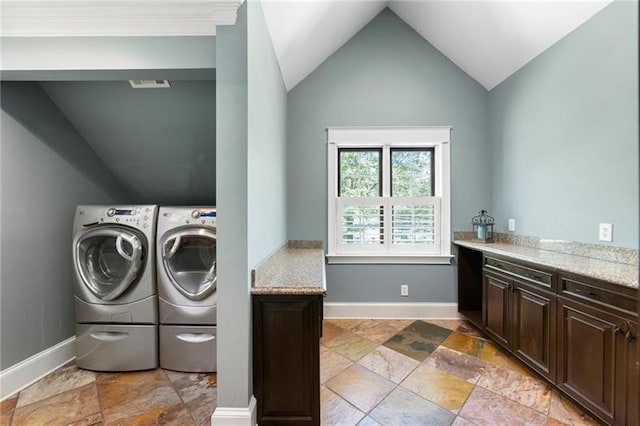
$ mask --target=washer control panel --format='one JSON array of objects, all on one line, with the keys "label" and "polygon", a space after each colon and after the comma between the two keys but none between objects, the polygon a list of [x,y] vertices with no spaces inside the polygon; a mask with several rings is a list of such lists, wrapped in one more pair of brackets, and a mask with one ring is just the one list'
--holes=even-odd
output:
[{"label": "washer control panel", "polygon": [[82,220],[84,226],[89,226],[95,224],[114,223],[138,227],[144,230],[151,229],[155,213],[155,206],[133,206],[119,207],[105,206],[102,208],[95,206],[87,206],[87,208],[78,209],[77,214]]}]

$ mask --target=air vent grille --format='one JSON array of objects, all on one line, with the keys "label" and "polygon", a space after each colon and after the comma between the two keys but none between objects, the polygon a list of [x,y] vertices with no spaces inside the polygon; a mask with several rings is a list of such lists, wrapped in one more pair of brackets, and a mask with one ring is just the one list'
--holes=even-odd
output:
[{"label": "air vent grille", "polygon": [[170,88],[169,80],[128,80],[132,88],[137,89],[160,88]]}]

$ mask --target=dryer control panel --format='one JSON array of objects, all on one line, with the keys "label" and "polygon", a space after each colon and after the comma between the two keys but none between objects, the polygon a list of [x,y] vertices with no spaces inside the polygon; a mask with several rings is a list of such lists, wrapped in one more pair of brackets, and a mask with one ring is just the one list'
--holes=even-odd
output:
[{"label": "dryer control panel", "polygon": [[207,208],[204,207],[200,208],[193,208],[189,209],[185,208],[166,208],[161,214],[161,220],[174,224],[193,225],[197,224],[216,227],[217,225],[217,213],[215,208]]}]

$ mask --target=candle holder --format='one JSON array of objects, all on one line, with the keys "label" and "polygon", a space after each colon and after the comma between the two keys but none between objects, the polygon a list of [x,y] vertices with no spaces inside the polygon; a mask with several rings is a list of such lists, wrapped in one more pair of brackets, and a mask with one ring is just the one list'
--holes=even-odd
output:
[{"label": "candle holder", "polygon": [[490,243],[494,243],[494,232],[493,230],[495,222],[494,218],[488,215],[487,216],[487,211],[483,209],[479,213],[479,215],[473,217],[472,220],[474,236],[475,237],[471,240],[475,242]]}]

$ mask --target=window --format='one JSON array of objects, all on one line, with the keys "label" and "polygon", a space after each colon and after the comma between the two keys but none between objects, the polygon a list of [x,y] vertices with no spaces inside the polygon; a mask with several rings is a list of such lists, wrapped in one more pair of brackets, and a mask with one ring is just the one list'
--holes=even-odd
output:
[{"label": "window", "polygon": [[450,263],[450,186],[449,155],[450,127],[348,127],[350,128],[328,128],[328,255],[329,263]]}]

